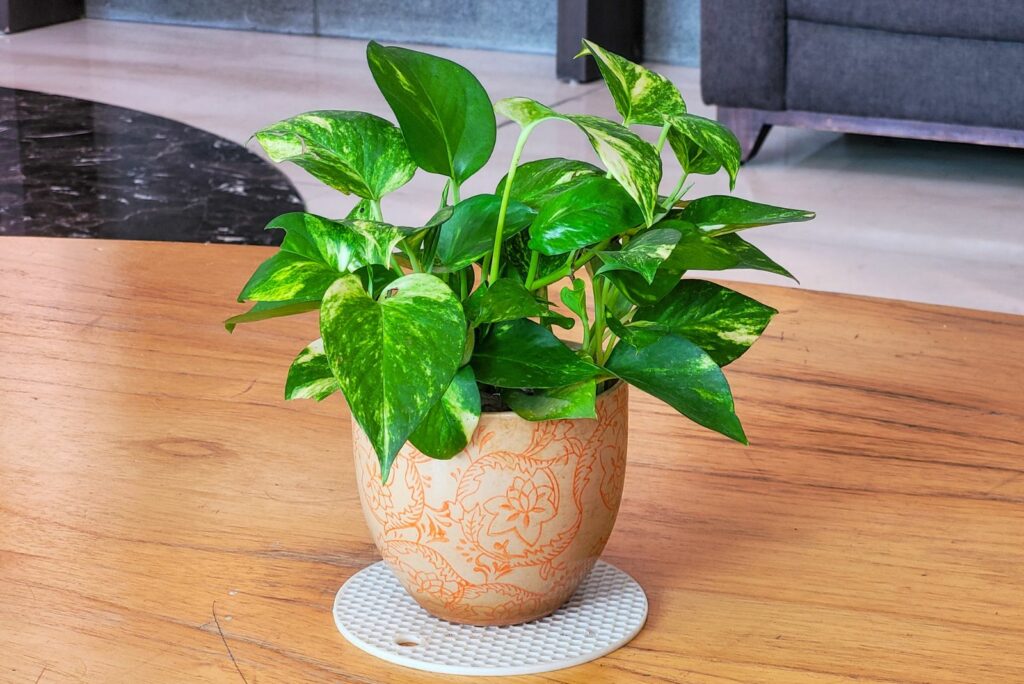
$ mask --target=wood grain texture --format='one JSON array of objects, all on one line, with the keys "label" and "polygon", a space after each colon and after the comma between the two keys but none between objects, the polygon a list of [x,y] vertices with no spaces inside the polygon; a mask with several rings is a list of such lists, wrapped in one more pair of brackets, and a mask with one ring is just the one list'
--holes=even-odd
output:
[{"label": "wood grain texture", "polygon": [[[335,591],[351,573],[378,559],[358,510],[346,409],[338,396],[319,404],[282,400],[286,365],[316,333],[315,315],[246,326],[227,336],[220,321],[238,310],[230,301],[267,248],[7,238],[0,241],[0,682],[451,682],[388,665],[355,650],[336,632],[329,612]],[[956,684],[1024,681],[1024,318],[770,287],[737,286],[782,310],[764,339],[732,367],[730,377],[752,446],[744,448],[692,425],[655,400],[633,393],[629,463],[620,520],[604,557],[641,581],[651,600],[650,622],[630,646],[592,664],[516,682],[895,682]]]}]

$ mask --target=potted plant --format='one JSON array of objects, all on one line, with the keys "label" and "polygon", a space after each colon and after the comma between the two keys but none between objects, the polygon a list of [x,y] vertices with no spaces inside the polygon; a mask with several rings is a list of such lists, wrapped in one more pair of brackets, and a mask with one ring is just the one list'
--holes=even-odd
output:
[{"label": "potted plant", "polygon": [[[300,352],[288,371],[285,397],[322,399],[340,390],[353,416],[353,442],[362,506],[375,542],[403,585],[425,609],[447,620],[477,624],[512,624],[548,615],[569,598],[601,552],[613,527],[622,490],[626,453],[628,384],[656,397],[699,424],[746,444],[722,367],[742,355],[777,311],[715,282],[683,277],[686,271],[747,268],[791,275],[739,235],[746,228],[813,218],[811,213],[750,202],[731,196],[686,197],[688,176],[726,171],[733,188],[741,154],[736,138],[718,123],[689,113],[676,87],[663,77],[585,40],[582,53],[596,60],[622,121],[559,112],[521,96],[493,102],[476,78],[459,64],[429,54],[369,43],[368,66],[399,125],[363,111],[314,111],[275,123],[255,135],[273,161],[292,161],[329,186],[358,198],[347,217],[335,220],[306,213],[285,213],[267,226],[286,231],[280,250],[259,266],[237,299],[255,302],[251,310],[226,321],[229,330],[239,323],[318,310],[322,337]],[[381,199],[409,181],[418,169],[445,178],[437,212],[417,227],[388,224]],[[589,139],[600,164],[557,157],[519,163],[532,132],[541,124],[562,126]],[[464,198],[463,186],[489,159],[496,142],[496,113],[515,122],[520,131],[506,175],[496,187]],[[682,170],[661,195],[664,148],[670,148]],[[652,126],[652,144],[634,132]]]}]

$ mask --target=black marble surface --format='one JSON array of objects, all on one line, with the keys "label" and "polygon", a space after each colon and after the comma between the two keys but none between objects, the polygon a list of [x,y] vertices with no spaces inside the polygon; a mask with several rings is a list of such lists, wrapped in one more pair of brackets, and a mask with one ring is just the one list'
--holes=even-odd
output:
[{"label": "black marble surface", "polygon": [[179,122],[120,107],[31,91],[0,88],[0,235],[20,235],[261,244],[279,244],[281,231],[264,231],[267,222],[279,214],[303,209],[303,202],[289,180],[270,163],[235,143]]}]

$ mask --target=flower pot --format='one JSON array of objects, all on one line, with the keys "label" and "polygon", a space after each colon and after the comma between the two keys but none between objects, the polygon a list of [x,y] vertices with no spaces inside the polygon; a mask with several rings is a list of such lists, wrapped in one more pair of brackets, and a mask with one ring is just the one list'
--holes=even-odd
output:
[{"label": "flower pot", "polygon": [[363,431],[353,422],[353,442],[358,486],[364,515],[379,551],[407,591],[429,612],[448,621],[482,625],[506,625],[530,621],[552,613],[571,597],[604,548],[614,525],[623,487],[627,445],[628,389],[621,381],[597,397],[597,418],[529,422],[511,412],[483,413],[471,443],[451,460],[436,460],[423,455],[409,443],[399,452],[386,483],[381,482],[378,460]]}]

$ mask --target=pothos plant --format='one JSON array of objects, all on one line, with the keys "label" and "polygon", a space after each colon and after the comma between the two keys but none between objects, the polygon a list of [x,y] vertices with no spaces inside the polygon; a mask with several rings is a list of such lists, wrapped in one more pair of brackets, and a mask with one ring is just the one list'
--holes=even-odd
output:
[{"label": "pothos plant", "polygon": [[[460,64],[421,52],[369,43],[367,53],[370,71],[399,124],[358,111],[314,111],[272,124],[254,136],[272,160],[293,162],[332,188],[359,199],[344,219],[288,212],[267,225],[286,232],[279,251],[259,266],[237,298],[256,303],[250,311],[225,321],[229,330],[239,323],[319,310],[321,337],[300,352],[288,371],[285,397],[322,399],[339,390],[375,449],[385,481],[396,454],[407,441],[429,457],[448,459],[468,445],[483,407],[510,409],[528,421],[595,417],[596,394],[613,381],[622,380],[658,398],[701,425],[746,444],[723,369],[754,342],[777,311],[715,282],[682,277],[689,270],[757,269],[791,277],[788,272],[738,234],[751,227],[811,219],[814,214],[718,195],[687,199],[687,177],[725,170],[733,188],[741,154],[735,136],[717,122],[689,113],[677,88],[668,79],[585,40],[581,54],[595,58],[622,122],[587,115],[562,113],[522,96],[492,102],[478,80]],[[418,169],[446,178],[437,212],[418,227],[387,223],[381,199],[406,184]],[[532,132],[541,124],[569,126],[587,138],[603,167],[586,161],[553,157],[519,163]],[[492,191],[463,198],[463,185],[488,162],[496,141],[496,112],[520,127],[506,175]],[[667,145],[682,169],[664,196],[662,157]],[[554,331],[580,326],[582,343],[566,343]],[[636,134],[636,127],[655,127],[658,139],[652,144]],[[562,282],[559,311],[548,288]]]}]

